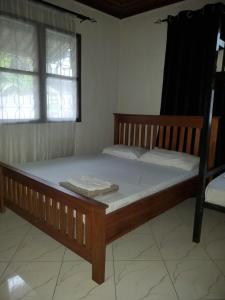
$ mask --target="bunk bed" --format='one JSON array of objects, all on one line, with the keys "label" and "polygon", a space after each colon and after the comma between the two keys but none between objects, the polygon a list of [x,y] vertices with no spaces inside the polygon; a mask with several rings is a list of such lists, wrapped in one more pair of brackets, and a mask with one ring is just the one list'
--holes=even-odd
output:
[{"label": "bunk bed", "polygon": [[[219,81],[225,84],[225,43],[221,36],[222,28],[222,17],[220,16],[217,38],[215,49],[215,60],[214,69],[212,73],[211,84],[208,95],[207,99],[205,100],[204,115],[204,122],[201,139],[201,151],[200,155],[199,178],[199,191],[196,200],[195,214],[194,218],[193,237],[193,242],[200,243],[201,235],[204,207],[222,212],[225,212],[225,194],[223,184],[224,186],[225,181],[221,180],[225,175],[223,172],[225,172],[225,165],[221,165],[214,168],[210,168],[208,164],[208,157],[210,156],[209,143],[211,133],[213,113],[215,93],[216,81]],[[218,195],[220,193],[220,199],[215,199]],[[219,178],[216,177],[219,175]]]},{"label": "bunk bed", "polygon": [[[70,191],[54,183],[44,180],[25,171],[0,162],[0,211],[5,212],[5,206],[12,210],[35,226],[43,231],[88,261],[92,264],[92,279],[100,284],[104,282],[105,276],[105,263],[106,245],[182,201],[197,194],[199,187],[199,180],[197,175],[152,194],[106,214],[107,205],[103,203]],[[121,144],[131,146],[139,146],[149,150],[156,147],[187,153],[199,156],[200,148],[200,139],[203,126],[203,118],[196,116],[161,116],[114,114],[114,144]],[[213,169],[215,157],[219,118],[212,118],[209,142],[209,152],[208,167]]]}]

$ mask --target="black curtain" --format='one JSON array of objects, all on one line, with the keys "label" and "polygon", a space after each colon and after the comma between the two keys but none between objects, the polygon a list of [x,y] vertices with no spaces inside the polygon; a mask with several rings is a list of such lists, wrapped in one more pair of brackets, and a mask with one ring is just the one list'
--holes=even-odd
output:
[{"label": "black curtain", "polygon": [[[206,5],[203,9],[195,11],[185,11],[181,12],[175,17],[169,16],[168,21],[167,42],[165,62],[161,109],[161,114],[188,115],[204,115],[204,104],[211,91],[212,85],[213,74],[215,70],[216,58],[216,48],[218,31],[222,24],[222,37],[224,34],[225,25],[223,27],[225,6],[220,3],[212,5]],[[216,83],[216,90],[214,110],[214,114],[225,116],[225,91],[224,84]],[[217,154],[217,165],[223,160],[225,146],[223,141],[225,138],[219,137],[219,150]],[[223,131],[223,136],[225,136],[225,131]]]}]

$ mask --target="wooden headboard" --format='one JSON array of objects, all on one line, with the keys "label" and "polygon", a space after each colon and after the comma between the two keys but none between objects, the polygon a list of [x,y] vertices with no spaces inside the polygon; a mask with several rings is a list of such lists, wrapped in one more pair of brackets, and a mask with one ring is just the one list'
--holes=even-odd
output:
[{"label": "wooden headboard", "polygon": [[[114,144],[121,144],[133,146],[140,146],[147,149],[151,149],[155,147],[163,148],[193,154],[199,157],[200,149],[200,138],[203,125],[203,117],[199,116],[194,116],[150,115],[120,114],[115,113],[114,116],[115,120],[114,125]],[[219,117],[214,117],[212,121],[211,134],[209,153],[208,168],[214,167],[216,150]]]}]

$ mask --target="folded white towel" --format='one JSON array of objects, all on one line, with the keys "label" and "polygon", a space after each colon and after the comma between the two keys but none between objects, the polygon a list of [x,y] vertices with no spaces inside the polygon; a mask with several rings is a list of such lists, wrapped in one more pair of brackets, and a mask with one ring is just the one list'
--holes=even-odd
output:
[{"label": "folded white towel", "polygon": [[77,187],[88,191],[103,190],[111,187],[112,185],[113,184],[109,182],[92,176],[82,176],[78,177],[70,178],[67,182]]}]

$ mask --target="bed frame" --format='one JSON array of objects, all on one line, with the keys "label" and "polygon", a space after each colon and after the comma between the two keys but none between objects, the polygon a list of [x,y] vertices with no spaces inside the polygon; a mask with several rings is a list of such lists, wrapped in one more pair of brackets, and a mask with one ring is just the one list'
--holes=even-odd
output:
[{"label": "bed frame", "polygon": [[[106,245],[123,235],[182,201],[195,195],[198,189],[198,180],[197,176],[128,205],[106,215],[107,205],[72,192],[61,187],[0,162],[0,211],[4,212],[6,206],[31,223],[88,261],[92,264],[92,279],[99,284],[103,283],[105,279],[105,265]],[[149,149],[157,147],[195,154],[199,156],[200,138],[204,118],[196,116],[160,116],[115,114],[114,133],[114,144],[120,144],[140,146]],[[214,165],[218,125],[218,118],[214,118],[211,126],[210,152],[208,166],[211,169]]]}]

